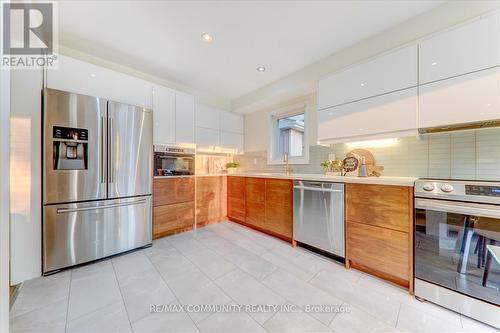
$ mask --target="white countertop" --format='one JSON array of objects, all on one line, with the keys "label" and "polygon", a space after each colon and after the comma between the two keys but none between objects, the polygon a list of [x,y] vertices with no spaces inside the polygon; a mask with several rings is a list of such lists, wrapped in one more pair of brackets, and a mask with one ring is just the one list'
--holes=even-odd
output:
[{"label": "white countertop", "polygon": [[413,186],[417,178],[413,177],[366,177],[344,176],[333,176],[321,174],[301,174],[295,173],[288,175],[281,173],[234,173],[227,176],[255,177],[258,178],[270,178],[285,179],[298,180],[321,181],[328,182],[351,183],[372,184],[402,186]]},{"label": "white countertop", "polygon": [[319,181],[329,182],[348,183],[373,184],[382,185],[405,186],[414,186],[414,182],[419,178],[411,177],[388,177],[384,176],[378,177],[367,177],[345,176],[333,176],[321,174],[303,174],[295,173],[288,175],[284,173],[262,173],[250,172],[244,173],[235,173],[229,174],[225,173],[217,174],[203,174],[184,176],[156,176],[153,178],[181,178],[204,177],[233,176],[245,177],[268,178],[298,180]]}]

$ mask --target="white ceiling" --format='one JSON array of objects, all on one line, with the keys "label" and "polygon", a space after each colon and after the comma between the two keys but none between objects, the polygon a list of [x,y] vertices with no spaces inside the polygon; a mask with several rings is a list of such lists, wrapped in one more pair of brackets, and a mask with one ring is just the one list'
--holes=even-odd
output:
[{"label": "white ceiling", "polygon": [[[166,79],[230,100],[250,92],[330,55],[361,40],[391,27],[442,3],[442,1],[385,1],[368,0],[364,1],[65,1],[59,3],[59,38],[62,45]],[[212,44],[202,42],[200,36],[203,31],[215,36]],[[262,65],[268,69],[263,73],[257,72],[255,68]]]}]

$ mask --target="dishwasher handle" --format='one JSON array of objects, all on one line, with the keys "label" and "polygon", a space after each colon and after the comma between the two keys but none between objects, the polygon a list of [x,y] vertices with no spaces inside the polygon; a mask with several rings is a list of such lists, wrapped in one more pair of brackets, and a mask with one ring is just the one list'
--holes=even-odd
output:
[{"label": "dishwasher handle", "polygon": [[343,193],[344,191],[342,190],[325,188],[317,187],[310,187],[304,186],[296,185],[295,184],[294,189],[300,189],[309,191],[326,192]]}]

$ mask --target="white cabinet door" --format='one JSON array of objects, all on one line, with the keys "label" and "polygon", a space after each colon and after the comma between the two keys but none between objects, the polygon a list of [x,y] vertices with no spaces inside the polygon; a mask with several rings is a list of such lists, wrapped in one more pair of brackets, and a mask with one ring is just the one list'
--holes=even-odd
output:
[{"label": "white cabinet door", "polygon": [[419,48],[419,79],[421,84],[443,79],[488,68],[493,66],[500,65],[500,26],[499,13],[493,15],[489,15],[472,22],[442,33],[421,42]]},{"label": "white cabinet door", "polygon": [[68,57],[59,54],[58,59],[59,63],[57,68],[47,69],[47,75],[46,86],[50,88],[103,98],[119,102],[148,108],[152,108],[152,84],[141,79],[108,69]]},{"label": "white cabinet door", "polygon": [[243,134],[235,133],[231,132],[221,131],[221,145],[223,149],[228,149],[233,150],[234,153],[238,153],[240,154],[244,152],[244,138]]},{"label": "white cabinet door", "polygon": [[500,67],[494,68],[435,82],[421,86],[419,92],[419,127],[424,128],[482,121],[496,119],[500,119]]},{"label": "white cabinet door", "polygon": [[194,96],[184,93],[176,92],[175,100],[176,112],[175,122],[176,134],[176,143],[181,145],[185,144],[187,145],[191,145],[195,143],[195,101]]},{"label": "white cabinet door", "polygon": [[218,130],[220,129],[220,113],[222,112],[217,109],[200,104],[196,104],[196,126],[199,127],[208,128]]},{"label": "white cabinet door", "polygon": [[320,80],[319,83],[318,109],[323,109],[328,107],[335,106],[394,91],[416,86],[417,84],[417,45],[411,45],[375,58],[365,63],[359,64]]},{"label": "white cabinet door", "polygon": [[244,119],[242,115],[229,112],[227,112],[221,111],[220,116],[220,127],[222,131],[232,132],[237,133],[243,134],[244,132]]},{"label": "white cabinet door", "polygon": [[346,139],[354,139],[361,137],[365,140],[371,136],[376,137],[382,134],[394,133],[396,134],[408,131],[412,131],[416,129],[417,96],[417,87],[404,90],[330,108],[318,111],[318,140],[325,142],[340,142]]},{"label": "white cabinet door", "polygon": [[154,85],[153,103],[154,139],[154,143],[159,144],[175,144],[175,91],[166,87]]},{"label": "white cabinet door", "polygon": [[209,129],[210,128],[197,127],[196,130],[196,139],[197,147],[201,149],[209,149],[213,150],[213,148],[221,146],[220,145],[220,132],[219,130]]}]

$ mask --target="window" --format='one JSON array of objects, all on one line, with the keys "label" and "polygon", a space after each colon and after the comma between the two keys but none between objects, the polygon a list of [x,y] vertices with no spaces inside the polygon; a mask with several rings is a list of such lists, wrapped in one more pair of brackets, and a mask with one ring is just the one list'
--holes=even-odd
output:
[{"label": "window", "polygon": [[270,139],[268,153],[268,164],[283,164],[284,155],[288,154],[290,164],[308,164],[308,157],[307,119],[307,105],[303,104],[279,110],[273,113],[270,118]]},{"label": "window", "polygon": [[304,153],[304,123],[305,115],[306,114],[302,113],[297,115],[281,118],[278,119],[279,138],[279,155],[283,156],[286,152],[290,158],[295,157],[303,157]]}]

